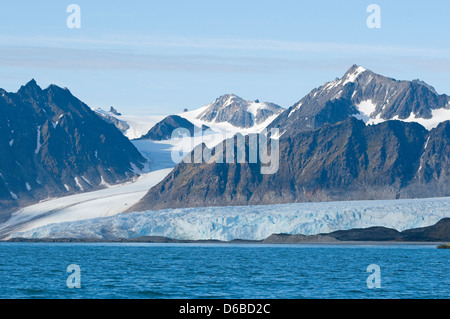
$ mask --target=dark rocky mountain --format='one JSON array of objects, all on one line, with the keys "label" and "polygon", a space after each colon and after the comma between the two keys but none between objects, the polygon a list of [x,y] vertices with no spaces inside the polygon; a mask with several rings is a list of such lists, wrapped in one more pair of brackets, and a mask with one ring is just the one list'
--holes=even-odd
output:
[{"label": "dark rocky mountain", "polygon": [[[431,190],[438,192],[435,194],[445,194],[450,180],[450,121],[447,121],[440,124],[437,128],[432,130],[428,135],[427,140],[424,146],[424,151],[421,156],[418,173],[417,171],[415,178],[418,184],[427,184],[432,185]],[[432,195],[432,192],[427,192],[427,195]]]},{"label": "dark rocky mountain", "polygon": [[362,229],[356,229],[336,231],[328,234],[322,234],[336,239],[340,241],[394,241],[417,242],[433,242],[450,241],[450,218],[444,218],[434,225],[427,227],[406,230],[401,232],[397,231],[398,230],[382,227],[373,227]]},{"label": "dark rocky mountain", "polygon": [[401,232],[401,239],[405,241],[443,241],[450,242],[450,218],[445,218],[440,221],[435,225],[428,227],[419,228],[407,230]]},{"label": "dark rocky mountain", "polygon": [[450,196],[450,182],[448,178],[448,166],[441,167],[439,163],[445,164],[450,153],[440,153],[449,147],[448,129],[450,122],[446,122],[429,132],[419,124],[399,121],[389,121],[367,127],[364,122],[353,117],[349,118],[333,125],[328,124],[317,130],[298,133],[296,136],[279,139],[280,160],[278,172],[272,175],[264,175],[260,173],[261,163],[248,164],[248,156],[245,163],[239,164],[202,163],[196,164],[181,163],[159,184],[150,190],[140,203],[129,210],[139,211],[152,209],[209,206],[251,205],[316,201],[409,198],[433,196]]},{"label": "dark rocky mountain", "polygon": [[15,93],[10,93],[0,89],[0,111],[2,115],[0,121],[0,210],[4,212],[26,204],[50,197],[55,197],[100,188],[105,182],[111,184],[129,180],[137,175],[132,168],[142,168],[145,160],[139,152],[123,134],[113,125],[102,120],[88,106],[72,95],[68,89],[52,85],[42,90],[33,79]]},{"label": "dark rocky mountain", "polygon": [[341,230],[330,233],[326,235],[337,240],[342,241],[400,241],[402,238],[402,233],[394,229],[383,227],[368,227],[370,228],[359,229]]},{"label": "dark rocky mountain", "polygon": [[194,133],[201,132],[210,128],[204,125],[200,128],[196,126],[188,120],[176,115],[172,115],[165,118],[148,131],[148,133],[142,136],[141,139],[148,139],[156,141],[165,140],[171,139],[173,131],[179,128],[183,128],[189,130],[190,136],[194,136]]},{"label": "dark rocky mountain", "polygon": [[282,133],[293,136],[299,132],[316,129],[326,124],[333,124],[344,120],[350,116],[354,116],[368,123],[378,123],[386,120],[415,118],[416,120],[433,118],[433,110],[444,109],[450,110],[450,97],[446,95],[440,95],[429,85],[418,80],[410,81],[400,81],[374,73],[354,64],[341,79],[326,83],[322,86],[313,90],[297,103],[285,111],[270,124],[268,128],[279,128]]},{"label": "dark rocky mountain", "polygon": [[243,128],[248,128],[262,123],[275,115],[282,113],[284,109],[276,104],[256,101],[249,101],[232,94],[227,94],[216,99],[216,101],[208,105],[204,111],[196,118],[206,122],[229,123],[236,127]]},{"label": "dark rocky mountain", "polygon": [[450,218],[444,218],[434,225],[426,227],[405,230],[401,232],[394,229],[383,227],[374,227],[359,229],[341,230],[329,233],[310,236],[281,234],[275,234],[262,241],[262,243],[269,244],[293,244],[309,242],[344,242],[348,241],[363,242],[371,241],[375,242],[379,241],[412,242],[446,242],[450,241]]}]

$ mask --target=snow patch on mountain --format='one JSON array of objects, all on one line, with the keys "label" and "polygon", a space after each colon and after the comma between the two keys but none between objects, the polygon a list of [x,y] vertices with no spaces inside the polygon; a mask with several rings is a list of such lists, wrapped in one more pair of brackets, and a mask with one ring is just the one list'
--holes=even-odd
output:
[{"label": "snow patch on mountain", "polygon": [[[432,114],[431,118],[427,119],[418,117],[412,112],[408,118],[401,118],[397,115],[388,120],[397,120],[407,122],[414,122],[422,125],[428,130],[435,128],[442,122],[450,120],[450,109],[443,108],[441,109],[437,109],[431,110]],[[377,114],[376,117],[373,117],[377,107],[371,100],[367,100],[362,102],[356,106],[359,112],[359,113],[352,115],[356,118],[363,121],[367,125],[375,125],[387,121],[386,119],[382,119],[380,114]]]},{"label": "snow patch on mountain", "polygon": [[41,126],[38,126],[37,129],[37,141],[36,145],[37,145],[35,150],[35,154],[38,154],[40,150],[41,146],[41,140],[40,142],[41,136]]},{"label": "snow patch on mountain", "polygon": [[79,178],[77,177],[74,178],[74,179],[78,188],[82,191],[84,191],[84,189],[81,183]]},{"label": "snow patch on mountain", "polygon": [[[356,79],[364,72],[368,70],[360,66],[353,66],[354,69],[351,73],[350,71],[344,75],[345,76],[340,79],[338,79],[338,78],[333,81],[325,83],[320,89],[322,89],[326,91],[329,91],[339,86],[343,87],[344,86],[348,83],[352,83],[356,81]],[[315,93],[316,96],[319,92],[319,90],[318,89]]]},{"label": "snow patch on mountain", "polygon": [[359,66],[355,68],[355,70],[351,73],[347,74],[343,79],[343,86],[347,84],[348,83],[353,83],[363,72],[367,71],[366,69],[360,66]]},{"label": "snow patch on mountain", "polygon": [[400,120],[406,122],[416,122],[420,124],[426,128],[428,130],[435,128],[441,123],[445,121],[449,121],[450,119],[450,109],[447,109],[443,108],[441,109],[435,109],[430,112],[432,112],[432,116],[430,119],[426,119],[418,117],[413,113],[411,113],[409,117],[405,119],[401,119],[397,116],[393,117],[393,120]]},{"label": "snow patch on mountain", "polygon": [[354,114],[353,116],[358,119],[363,121],[367,125],[371,125],[378,124],[384,121],[380,116],[379,114],[375,117],[373,117],[373,115],[376,111],[377,107],[376,104],[374,104],[372,100],[365,100],[367,101],[363,101],[357,105],[356,106],[359,112],[358,114]]},{"label": "snow patch on mountain", "polygon": [[299,103],[294,107],[293,107],[288,116],[288,118],[294,113],[301,108],[302,104],[303,103]]}]

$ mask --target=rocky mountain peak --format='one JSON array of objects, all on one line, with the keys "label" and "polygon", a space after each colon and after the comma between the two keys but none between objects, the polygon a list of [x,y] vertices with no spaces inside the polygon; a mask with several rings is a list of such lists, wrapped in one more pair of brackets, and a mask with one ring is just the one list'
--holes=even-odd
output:
[{"label": "rocky mountain peak", "polygon": [[362,67],[355,64],[351,67],[348,70],[344,75],[342,79],[342,81],[344,81],[343,85],[348,84],[346,83],[354,82],[361,74],[365,72],[369,72],[372,73],[372,72]]},{"label": "rocky mountain peak", "polygon": [[239,107],[245,108],[247,103],[247,101],[240,97],[236,95],[232,94],[225,94],[216,99],[216,101],[211,105],[213,106],[222,107],[226,107],[233,104]]},{"label": "rocky mountain peak", "polygon": [[218,98],[212,103],[207,105],[205,110],[201,114],[197,116],[197,119],[207,122],[228,123],[236,127],[243,128],[248,128],[264,122],[275,115],[280,114],[284,109],[276,104],[257,101],[250,101],[233,94],[225,94]]},{"label": "rocky mountain peak", "polygon": [[41,94],[42,90],[35,80],[36,79],[32,79],[24,85],[18,90],[18,94],[25,96],[36,96],[40,94]]},{"label": "rocky mountain peak", "polygon": [[304,131],[317,129],[326,124],[332,124],[341,121],[350,116],[354,116],[362,120],[368,125],[380,123],[389,120],[404,120],[410,122],[418,122],[429,130],[436,127],[440,123],[446,120],[450,120],[450,98],[446,95],[438,95],[433,87],[421,81],[399,81],[373,72],[357,65],[353,65],[342,77],[316,88],[273,121],[269,126],[280,128],[281,132],[286,132],[290,135]]}]

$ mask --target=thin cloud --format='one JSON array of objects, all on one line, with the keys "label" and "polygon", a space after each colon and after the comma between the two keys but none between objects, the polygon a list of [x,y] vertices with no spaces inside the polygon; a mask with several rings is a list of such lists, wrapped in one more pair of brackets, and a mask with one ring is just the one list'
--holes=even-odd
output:
[{"label": "thin cloud", "polygon": [[176,37],[160,37],[138,36],[133,37],[128,35],[125,37],[117,36],[113,37],[100,37],[96,38],[88,37],[46,37],[42,36],[30,37],[16,37],[0,36],[0,46],[25,46],[57,48],[78,47],[82,45],[87,48],[104,48],[125,50],[131,48],[137,51],[169,48],[192,49],[223,50],[238,51],[280,52],[349,54],[375,54],[405,56],[412,56],[433,57],[440,56],[445,57],[450,55],[450,50],[446,49],[370,44],[339,43],[321,42],[305,42],[270,40],[226,38],[198,38]]},{"label": "thin cloud", "polygon": [[7,67],[49,69],[76,70],[139,70],[143,71],[152,70],[179,71],[212,72],[253,73],[260,73],[275,72],[302,65],[299,61],[274,58],[230,57],[199,55],[173,55],[139,54],[128,52],[114,52],[106,50],[95,50],[73,49],[28,47],[3,47],[0,51],[0,66]]},{"label": "thin cloud", "polygon": [[342,70],[343,66],[348,67],[354,63],[359,63],[365,66],[364,61],[377,61],[376,66],[381,60],[386,67],[398,65],[419,67],[423,69],[430,68],[436,72],[447,72],[450,64],[450,52],[445,50],[394,46],[381,46],[357,44],[309,43],[269,40],[223,39],[213,38],[165,38],[159,37],[121,38],[89,38],[85,37],[71,38],[45,37],[17,37],[0,36],[0,66],[11,68],[28,68],[46,70],[97,70],[164,71],[265,74],[313,70]]}]

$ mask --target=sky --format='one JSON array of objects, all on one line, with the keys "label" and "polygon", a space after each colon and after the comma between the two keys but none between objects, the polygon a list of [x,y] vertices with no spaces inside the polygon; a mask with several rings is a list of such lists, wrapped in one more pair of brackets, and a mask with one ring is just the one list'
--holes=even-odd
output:
[{"label": "sky", "polygon": [[[159,115],[180,113],[185,108],[194,109],[211,102],[223,94],[233,93],[247,99],[273,102],[287,108],[293,105],[314,88],[340,77],[355,63],[375,72],[400,80],[420,79],[435,87],[439,94],[450,93],[450,2],[446,0],[423,1],[409,0],[384,1],[378,0],[307,1],[293,0],[166,0],[90,1],[74,0],[8,1],[0,0],[0,87],[13,93],[33,78],[44,88],[51,84],[67,87],[76,96],[91,107],[116,107],[121,113],[140,115]],[[369,28],[366,21],[371,14],[366,8],[371,4],[377,4],[381,11],[379,28]],[[66,21],[72,13],[66,10],[71,3],[80,7],[80,28],[69,28]]]}]

